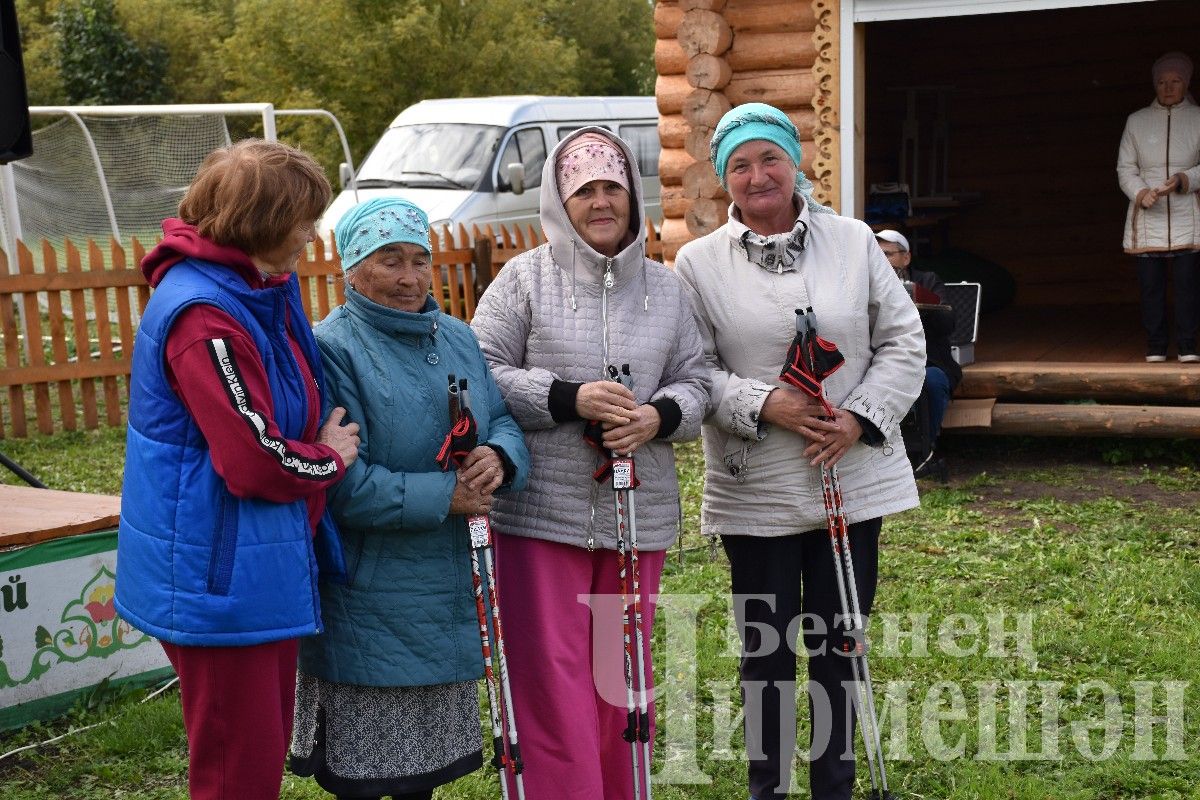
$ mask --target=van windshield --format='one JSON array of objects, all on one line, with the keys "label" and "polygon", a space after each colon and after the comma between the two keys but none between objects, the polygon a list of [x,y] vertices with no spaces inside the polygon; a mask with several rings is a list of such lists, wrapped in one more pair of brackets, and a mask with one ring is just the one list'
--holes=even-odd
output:
[{"label": "van windshield", "polygon": [[463,124],[419,124],[390,128],[379,141],[359,170],[356,183],[360,188],[400,186],[471,189],[477,185],[489,167],[496,147],[504,131],[504,127]]}]

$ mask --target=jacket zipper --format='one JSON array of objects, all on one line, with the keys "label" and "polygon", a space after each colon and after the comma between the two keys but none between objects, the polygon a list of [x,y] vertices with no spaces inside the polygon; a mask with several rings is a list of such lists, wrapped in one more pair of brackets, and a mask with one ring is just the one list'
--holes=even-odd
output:
[{"label": "jacket zipper", "polygon": [[[608,293],[615,283],[615,279],[612,272],[613,261],[612,257],[605,257],[605,270],[602,283],[601,304],[602,334],[602,375],[609,362],[608,306]],[[595,549],[595,533],[594,524],[596,509],[597,495],[594,482],[591,494],[591,506],[588,529],[587,548],[589,552]]]},{"label": "jacket zipper", "polygon": [[[1172,109],[1168,107],[1167,133],[1166,140],[1165,163],[1165,177],[1164,182],[1170,178],[1170,147],[1171,133]],[[1171,193],[1169,192],[1166,198],[1167,204],[1167,251],[1170,252],[1173,246],[1171,218]]]}]

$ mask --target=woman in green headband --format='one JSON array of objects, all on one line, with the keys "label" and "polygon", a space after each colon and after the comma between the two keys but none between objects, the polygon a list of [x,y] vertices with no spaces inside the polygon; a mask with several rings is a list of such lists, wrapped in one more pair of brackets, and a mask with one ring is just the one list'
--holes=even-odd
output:
[{"label": "woman in green headband", "polygon": [[[740,665],[745,713],[749,791],[754,800],[785,797],[795,745],[796,631],[803,629],[811,683],[810,788],[815,800],[849,799],[854,780],[853,752],[842,754],[854,731],[845,688],[852,677],[850,660],[834,652],[843,645],[834,618],[840,612],[818,465],[839,466],[861,607],[868,615],[875,591],[878,540],[883,516],[917,506],[917,490],[898,427],[919,393],[924,375],[924,340],[917,312],[865,223],[835,214],[812,198],[812,186],[798,169],[802,158],[799,131],[785,113],[759,102],[732,109],[718,124],[710,149],[714,169],[733,199],[726,225],[682,247],[675,268],[692,295],[714,380],[713,402],[703,430],[706,472],[701,525],[707,535],[720,536],[731,565],[732,588],[745,652]],[[818,400],[778,380],[795,330],[797,308],[814,310],[820,335],[838,346],[846,362],[823,382],[835,418],[826,420]]]}]

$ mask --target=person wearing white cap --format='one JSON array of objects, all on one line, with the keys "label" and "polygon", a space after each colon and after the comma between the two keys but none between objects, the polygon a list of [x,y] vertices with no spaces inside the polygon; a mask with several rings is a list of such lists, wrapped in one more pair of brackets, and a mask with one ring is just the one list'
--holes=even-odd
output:
[{"label": "person wearing white cap", "polygon": [[[930,439],[936,442],[945,412],[955,388],[961,382],[962,369],[952,356],[950,336],[953,332],[953,317],[922,312],[921,317],[926,339],[926,359],[924,391],[929,400]],[[881,230],[874,235],[898,278],[913,287],[911,293],[919,309],[922,304],[945,304],[945,288],[938,275],[931,271],[915,270],[911,268],[912,257],[906,237],[894,230]],[[914,469],[917,477],[924,477],[926,469],[935,461],[932,448],[926,459]]]},{"label": "person wearing white cap", "polygon": [[1143,325],[1147,334],[1146,362],[1165,362],[1170,338],[1166,309],[1168,272],[1174,289],[1175,331],[1179,362],[1200,363],[1196,340],[1200,319],[1200,157],[1200,108],[1188,92],[1194,65],[1184,53],[1170,52],[1160,57],[1151,68],[1156,100],[1128,117],[1119,150],[1117,168],[1120,187],[1129,199],[1123,243],[1124,251],[1136,257]]}]

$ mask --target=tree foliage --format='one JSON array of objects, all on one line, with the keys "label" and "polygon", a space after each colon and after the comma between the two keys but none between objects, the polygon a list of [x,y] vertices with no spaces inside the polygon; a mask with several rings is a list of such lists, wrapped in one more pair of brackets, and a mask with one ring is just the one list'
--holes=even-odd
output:
[{"label": "tree foliage", "polygon": [[53,27],[58,38],[58,63],[62,88],[68,102],[75,104],[163,103],[172,100],[171,86],[162,80],[168,60],[167,46],[156,42],[139,44],[127,33],[118,20],[113,0],[80,0],[62,4],[56,13]]},{"label": "tree foliage", "polygon": [[[652,0],[17,0],[31,103],[273,102],[279,108],[324,108],[336,114],[344,126],[357,160],[400,110],[424,98],[510,94],[647,94],[653,90]],[[343,160],[334,131],[326,122],[289,120],[280,122],[280,137],[312,151],[328,164]]]}]

